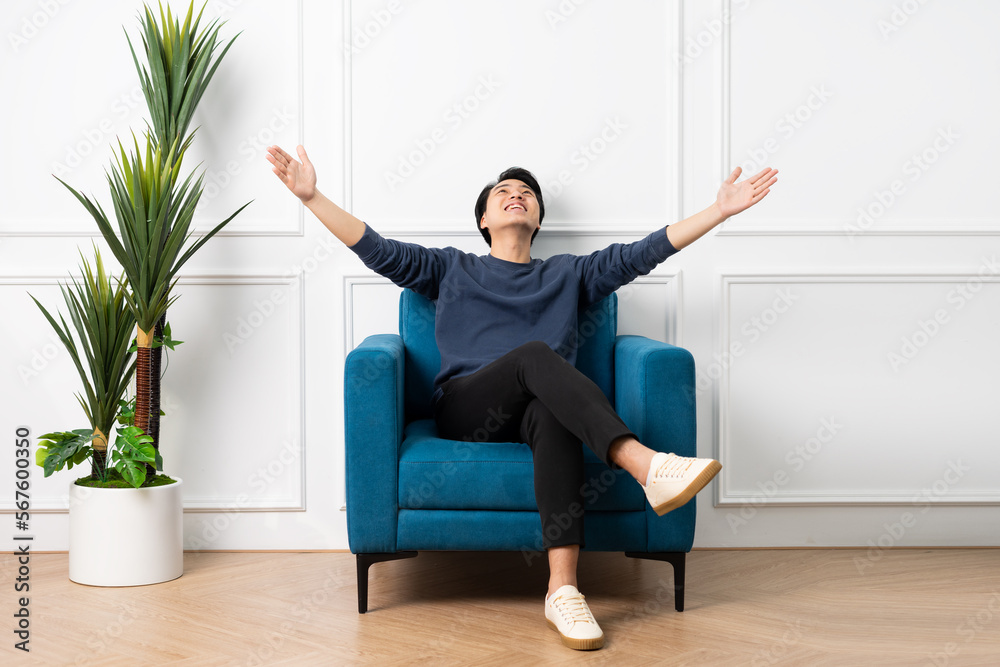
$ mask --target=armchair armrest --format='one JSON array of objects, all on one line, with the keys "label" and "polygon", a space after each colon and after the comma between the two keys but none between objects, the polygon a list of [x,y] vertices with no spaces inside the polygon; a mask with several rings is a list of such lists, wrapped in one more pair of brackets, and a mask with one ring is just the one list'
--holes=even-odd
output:
[{"label": "armchair armrest", "polygon": [[347,355],[344,374],[347,519],[349,543],[352,553],[395,553],[398,506],[398,449],[401,442],[404,424],[404,346],[400,336],[392,334],[371,335]]},{"label": "armchair armrest", "polygon": [[[696,392],[694,358],[688,350],[643,337],[622,335],[617,337],[615,347],[615,376],[616,410],[642,443],[655,450],[669,452],[682,456],[696,456]],[[657,516],[647,504],[646,510],[647,526],[647,552],[689,552],[693,544],[696,516],[696,501],[692,501],[662,517]]]},{"label": "armchair armrest", "polygon": [[693,355],[685,349],[639,336],[621,335],[615,339],[615,410],[645,445],[658,451],[672,452],[681,456],[696,456],[695,372]]},{"label": "armchair armrest", "polygon": [[[685,349],[639,336],[618,336],[615,342],[615,408],[620,416],[646,446],[662,452],[672,452],[680,456],[697,456],[694,357]],[[676,552],[687,553],[694,542],[696,501],[692,501],[661,517],[646,505],[646,551],[651,553]]]}]

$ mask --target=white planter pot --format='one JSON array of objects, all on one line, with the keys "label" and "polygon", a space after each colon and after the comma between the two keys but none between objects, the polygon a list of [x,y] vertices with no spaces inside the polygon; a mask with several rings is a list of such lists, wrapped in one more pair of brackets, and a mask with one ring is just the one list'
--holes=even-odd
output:
[{"label": "white planter pot", "polygon": [[134,586],[164,582],[180,577],[183,572],[183,524],[182,481],[175,477],[176,483],[162,486],[136,489],[113,489],[86,487],[71,484],[69,495],[69,579],[77,583],[98,586]]}]

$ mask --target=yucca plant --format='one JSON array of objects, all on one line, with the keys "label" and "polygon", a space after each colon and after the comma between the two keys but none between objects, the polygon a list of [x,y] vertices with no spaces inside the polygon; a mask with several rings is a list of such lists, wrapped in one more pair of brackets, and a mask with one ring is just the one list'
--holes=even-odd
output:
[{"label": "yucca plant", "polygon": [[152,133],[158,145],[166,150],[179,140],[181,146],[174,155],[179,161],[194,135],[187,134],[195,109],[222,60],[237,37],[232,38],[213,62],[213,55],[220,44],[218,40],[221,26],[217,18],[202,31],[198,31],[205,5],[201,9],[197,17],[193,17],[194,5],[192,1],[183,24],[171,14],[169,5],[165,13],[161,2],[159,9],[160,25],[147,5],[140,22],[147,66],[140,64],[131,40],[126,34],[150,114]]},{"label": "yucca plant", "polygon": [[125,297],[135,319],[137,328],[135,425],[152,438],[153,446],[159,450],[159,427],[160,355],[163,343],[163,326],[168,306],[177,298],[172,293],[179,269],[211,238],[246,207],[247,203],[196,241],[192,241],[191,221],[203,191],[203,176],[180,178],[183,159],[195,133],[186,134],[197,104],[233,39],[213,61],[218,44],[219,21],[198,32],[201,14],[193,20],[193,1],[183,24],[160,5],[160,26],[148,5],[140,18],[147,65],[141,66],[129,39],[129,43],[152,119],[142,148],[133,134],[134,150],[127,153],[120,141],[115,161],[107,175],[117,224],[113,224],[100,205],[59,179],[88,210],[128,279],[129,289]]},{"label": "yucca plant", "polygon": [[[95,247],[95,268],[82,257],[82,275],[80,282],[71,277],[70,284],[59,284],[72,323],[71,327],[60,312],[58,322],[36,298],[31,296],[66,348],[78,371],[85,391],[75,394],[90,423],[90,432],[83,430],[43,436],[64,435],[62,452],[43,462],[47,476],[66,463],[70,468],[86,459],[89,447],[93,450],[92,478],[101,479],[106,477],[108,437],[115,422],[119,406],[129,386],[135,367],[130,348],[136,322],[127,303],[126,282],[123,275],[113,283],[106,271],[100,254]],[[40,459],[56,451],[39,449]]]}]

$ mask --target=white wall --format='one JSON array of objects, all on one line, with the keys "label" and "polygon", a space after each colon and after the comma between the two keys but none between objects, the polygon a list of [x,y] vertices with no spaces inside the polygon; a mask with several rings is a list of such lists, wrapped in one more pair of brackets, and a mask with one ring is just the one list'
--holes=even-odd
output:
[{"label": "white wall", "polygon": [[[699,498],[698,546],[857,545],[872,547],[864,570],[890,545],[995,545],[997,511],[998,353],[990,346],[1000,320],[998,224],[989,203],[991,150],[997,143],[995,81],[1000,49],[987,31],[1000,20],[1000,5],[984,2],[733,0],[729,2],[370,0],[248,3],[210,0],[205,14],[226,18],[225,35],[242,31],[201,105],[193,163],[204,161],[210,186],[197,220],[203,229],[251,198],[254,203],[186,267],[171,322],[181,341],[164,380],[163,448],[168,470],[185,479],[187,547],[211,549],[345,548],[341,368],[346,353],[370,333],[395,330],[397,289],[368,271],[285,192],[263,159],[263,145],[308,146],[324,192],[388,236],[485,253],[472,219],[473,199],[486,181],[511,164],[529,167],[544,184],[548,211],[534,255],[590,251],[614,241],[628,241],[707,206],[732,166],[780,168],[780,182],[762,205],[734,219],[623,292],[621,330],[679,343],[695,353],[699,376],[699,452],[724,462],[719,480]],[[5,5],[2,84],[11,94],[1,131],[7,159],[0,168],[0,277],[3,433],[27,424],[34,434],[83,426],[74,370],[25,292],[57,306],[57,286],[95,239],[93,224],[51,173],[107,201],[102,178],[113,136],[142,129],[144,108],[121,26],[134,34],[137,1],[46,3],[31,0]],[[66,473],[47,479],[31,478],[37,550],[66,548]],[[0,475],[13,479],[13,455],[0,458]],[[9,514],[14,498],[4,490],[0,507]]]}]

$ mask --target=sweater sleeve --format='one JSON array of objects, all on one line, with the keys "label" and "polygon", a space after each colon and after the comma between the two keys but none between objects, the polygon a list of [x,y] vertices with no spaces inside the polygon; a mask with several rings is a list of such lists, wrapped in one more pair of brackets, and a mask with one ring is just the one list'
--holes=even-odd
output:
[{"label": "sweater sleeve", "polygon": [[383,237],[366,224],[366,229],[361,239],[349,249],[355,252],[366,266],[401,287],[409,288],[431,300],[437,299],[439,286],[446,262],[445,251],[438,249],[431,249],[416,244],[406,243]]},{"label": "sweater sleeve", "polygon": [[581,298],[584,306],[597,302],[642,275],[646,275],[659,264],[678,251],[670,242],[664,226],[641,240],[628,244],[613,244],[594,253],[576,258],[576,270],[581,282]]}]

